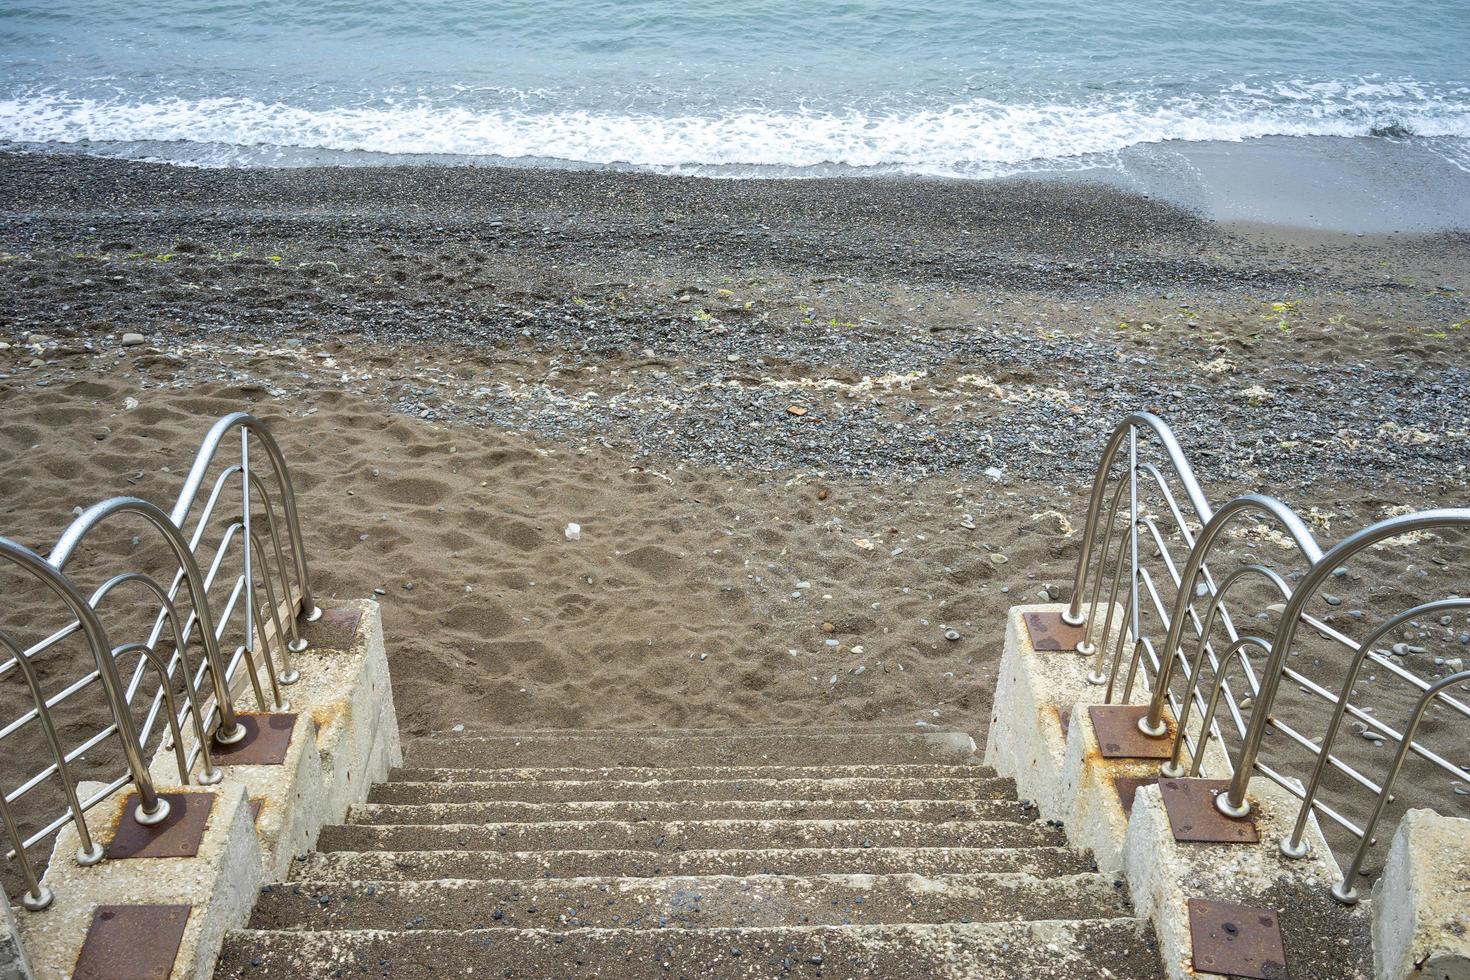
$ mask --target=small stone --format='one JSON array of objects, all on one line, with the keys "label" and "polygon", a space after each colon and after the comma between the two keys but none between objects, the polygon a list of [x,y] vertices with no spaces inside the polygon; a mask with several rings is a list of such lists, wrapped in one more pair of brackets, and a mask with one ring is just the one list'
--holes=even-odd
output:
[{"label": "small stone", "polygon": [[373,589],[374,595],[382,596],[386,595],[386,589],[381,587],[377,587]]},{"label": "small stone", "polygon": [[126,347],[141,346],[147,341],[143,334],[133,332],[123,334],[120,342],[122,346]]},{"label": "small stone", "polygon": [[829,633],[835,632],[835,624],[831,622],[823,622],[821,625],[822,632]]},{"label": "small stone", "polygon": [[956,630],[951,628],[946,630],[944,634],[945,639],[952,642],[958,641],[961,637],[961,634]]},{"label": "small stone", "polygon": [[984,475],[993,480],[1000,480],[1003,475],[1003,471],[1000,467],[992,466],[984,470]]},{"label": "small stone", "polygon": [[817,491],[817,499],[820,501],[826,500],[829,496],[829,492],[827,488],[823,487]]},{"label": "small stone", "polygon": [[989,554],[989,559],[991,563],[997,566],[1003,565],[1008,562],[1008,557],[1001,553],[998,552]]},{"label": "small stone", "polygon": [[1322,596],[1324,602],[1330,606],[1338,607],[1341,603],[1341,599],[1333,594],[1323,593]]},{"label": "small stone", "polygon": [[568,540],[575,541],[580,540],[581,532],[581,528],[579,524],[575,523],[568,523],[565,529],[565,536]]},{"label": "small stone", "polygon": [[806,415],[808,411],[805,407],[793,404],[788,406],[787,413],[796,417],[801,417]]},{"label": "small stone", "polygon": [[1444,661],[1444,666],[1452,672],[1458,672],[1464,669],[1464,659],[1458,657],[1454,658],[1449,658]]},{"label": "small stone", "polygon": [[402,584],[402,589],[405,591],[412,591],[414,588],[414,583],[410,582],[406,582]]}]

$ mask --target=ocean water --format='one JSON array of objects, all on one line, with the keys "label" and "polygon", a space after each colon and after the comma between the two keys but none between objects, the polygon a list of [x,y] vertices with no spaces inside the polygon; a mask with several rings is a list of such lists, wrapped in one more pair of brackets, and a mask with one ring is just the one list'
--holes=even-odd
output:
[{"label": "ocean water", "polygon": [[831,0],[5,0],[0,5],[0,146],[70,150],[215,166],[436,161],[619,167],[722,176],[898,174],[977,178],[1106,167],[1143,147],[1275,138],[1370,139],[1416,147],[1459,172],[1470,173],[1470,0],[1027,0],[915,0],[903,3]]}]

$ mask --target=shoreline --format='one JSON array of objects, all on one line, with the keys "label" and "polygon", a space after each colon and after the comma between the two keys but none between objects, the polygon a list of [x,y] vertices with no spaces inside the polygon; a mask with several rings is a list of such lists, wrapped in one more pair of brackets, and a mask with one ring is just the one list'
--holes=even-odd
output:
[{"label": "shoreline", "polygon": [[533,158],[462,157],[450,154],[402,154],[275,147],[276,162],[258,159],[242,164],[219,164],[220,154],[246,148],[210,150],[216,144],[12,144],[0,146],[0,154],[59,159],[78,158],[194,169],[252,172],[366,170],[470,170],[515,173],[605,174],[667,179],[742,183],[871,182],[898,188],[911,184],[1018,184],[1102,186],[1171,204],[1216,223],[1276,226],[1288,232],[1313,231],[1351,235],[1386,235],[1470,232],[1470,170],[1421,138],[1310,136],[1262,136],[1238,140],[1170,141],[1136,144],[1110,153],[1029,163],[990,176],[887,172],[844,167],[781,172],[780,168],[700,167],[674,168]]}]

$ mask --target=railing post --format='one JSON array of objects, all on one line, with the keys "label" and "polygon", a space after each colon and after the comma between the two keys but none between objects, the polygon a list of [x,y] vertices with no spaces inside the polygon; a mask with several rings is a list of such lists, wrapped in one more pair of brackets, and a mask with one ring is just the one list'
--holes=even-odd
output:
[{"label": "railing post", "polygon": [[[93,608],[75,589],[57,567],[22,545],[0,537],[0,553],[22,567],[42,583],[67,606],[80,625],[95,660],[100,680],[120,738],[127,765],[140,799],[134,818],[141,824],[158,824],[169,814],[169,803],[157,795],[140,746],[137,733],[104,629]],[[58,759],[58,765],[65,765],[65,759]]]}]

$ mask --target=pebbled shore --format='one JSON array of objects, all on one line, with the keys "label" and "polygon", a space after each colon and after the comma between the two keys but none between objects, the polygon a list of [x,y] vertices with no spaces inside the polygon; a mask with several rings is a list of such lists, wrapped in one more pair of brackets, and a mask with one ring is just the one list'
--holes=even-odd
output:
[{"label": "pebbled shore", "polygon": [[1470,235],[1377,238],[1216,226],[1179,209],[1098,185],[868,180],[735,182],[630,174],[455,168],[203,170],[73,157],[0,156],[0,281],[11,301],[3,322],[13,344],[33,332],[65,342],[136,330],[156,342],[294,345],[331,354],[341,380],[417,417],[497,425],[714,466],[917,478],[944,471],[1022,470],[1032,478],[1075,479],[1119,415],[1142,406],[1161,412],[1190,443],[1206,478],[1296,487],[1363,476],[1421,490],[1463,480],[1467,458]]}]

